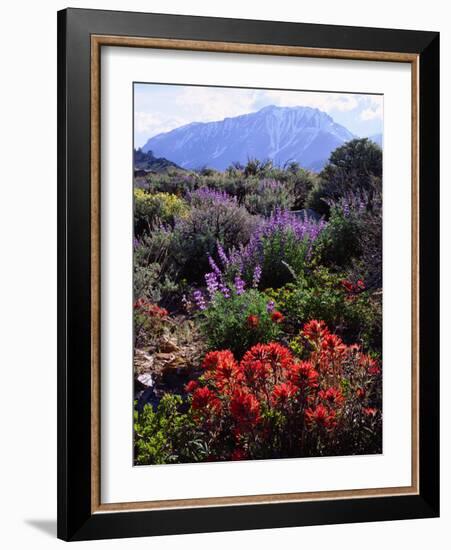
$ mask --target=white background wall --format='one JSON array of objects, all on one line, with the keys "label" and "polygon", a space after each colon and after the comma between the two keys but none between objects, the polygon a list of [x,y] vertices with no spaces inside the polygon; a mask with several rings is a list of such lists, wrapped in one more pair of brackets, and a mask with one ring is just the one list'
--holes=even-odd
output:
[{"label": "white background wall", "polygon": [[[0,43],[1,69],[0,102],[0,248],[2,255],[0,275],[0,409],[1,434],[0,477],[0,540],[3,548],[51,548],[64,543],[56,540],[56,154],[56,11],[68,5],[61,1],[34,2],[26,1],[2,4]],[[451,460],[450,423],[451,400],[449,396],[451,355],[447,344],[451,333],[449,285],[443,283],[451,280],[450,250],[451,220],[448,209],[451,202],[449,156],[450,149],[451,45],[451,20],[444,0],[413,0],[409,2],[346,0],[323,0],[319,2],[232,0],[223,3],[203,0],[156,0],[149,2],[111,0],[78,2],[71,0],[71,7],[81,7],[305,22],[434,30],[442,32],[442,109],[441,113],[442,153],[442,342],[442,510],[442,519],[227,533],[83,543],[83,547],[143,548],[151,544],[154,549],[197,548],[291,548],[378,549],[400,545],[414,550],[434,546],[439,549],[449,545],[451,513],[449,464]]]}]

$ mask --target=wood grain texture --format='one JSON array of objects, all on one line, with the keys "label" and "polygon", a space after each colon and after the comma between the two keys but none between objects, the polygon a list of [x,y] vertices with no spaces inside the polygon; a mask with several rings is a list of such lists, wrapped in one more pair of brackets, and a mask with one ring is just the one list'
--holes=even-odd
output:
[{"label": "wood grain texture", "polygon": [[269,55],[322,58],[364,60],[370,60],[386,62],[414,62],[418,55],[409,53],[389,52],[319,48],[312,48],[293,46],[286,46],[206,41],[185,40],[175,39],[130,37],[122,36],[92,35],[92,44],[108,46],[113,46],[179,50],[233,53],[239,53]]},{"label": "wood grain texture", "polygon": [[319,500],[324,501],[328,500],[353,499],[372,497],[383,497],[403,495],[415,495],[419,492],[412,486],[408,487],[398,487],[370,489],[351,490],[307,492],[254,495],[187,499],[116,503],[106,504],[100,504],[95,511],[97,513],[104,513],[118,511],[143,510],[181,508],[198,508],[214,506],[261,504],[295,502],[306,502]]},{"label": "wood grain texture", "polygon": [[412,188],[411,192],[412,202],[411,206],[412,224],[412,266],[411,270],[412,280],[411,302],[412,306],[412,323],[411,327],[412,339],[412,388],[411,392],[412,406],[412,425],[411,429],[412,447],[412,485],[419,491],[419,419],[420,409],[419,405],[420,369],[420,339],[419,335],[420,317],[419,281],[420,277],[420,258],[419,249],[420,245],[419,234],[419,218],[420,214],[419,207],[419,61],[417,57],[411,64],[411,86],[412,90],[411,107],[412,113],[411,117],[412,131],[411,143],[412,151],[411,155],[412,159]]},{"label": "wood grain texture", "polygon": [[[419,494],[419,196],[419,63],[417,54],[352,50],[337,50],[301,47],[153,38],[101,35],[91,35],[91,328],[92,332],[91,357],[91,507],[92,513],[122,512],[136,510],[156,510],[210,507],[215,506],[263,504],[282,502],[303,502],[321,500],[353,499],[369,497],[381,497]],[[411,486],[352,490],[256,495],[207,498],[102,504],[100,486],[100,285],[100,204],[101,186],[100,163],[100,80],[101,76],[100,51],[102,46],[129,47],[272,55],[340,59],[367,60],[385,62],[401,62],[411,64],[412,74],[412,374],[412,477]]]},{"label": "wood grain texture", "polygon": [[100,250],[100,200],[101,190],[100,167],[100,46],[92,42],[91,53],[91,339],[91,452],[91,509],[93,513],[100,506],[100,374],[101,370],[100,357],[100,270],[101,263]]}]

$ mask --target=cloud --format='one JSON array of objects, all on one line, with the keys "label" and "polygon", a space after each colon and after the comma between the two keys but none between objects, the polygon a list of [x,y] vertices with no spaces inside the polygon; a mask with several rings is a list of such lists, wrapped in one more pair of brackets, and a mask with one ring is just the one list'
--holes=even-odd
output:
[{"label": "cloud", "polygon": [[366,121],[368,121],[376,119],[382,119],[383,115],[382,102],[377,103],[379,104],[374,104],[365,109],[361,111],[360,116],[361,120]]},{"label": "cloud", "polygon": [[254,110],[254,106],[257,96],[258,90],[243,90],[230,88],[228,89],[223,88],[186,86],[176,97],[175,102],[186,114],[187,122],[196,121],[202,122],[222,120],[228,117],[233,117],[248,113]]},{"label": "cloud", "polygon": [[326,112],[333,111],[338,111],[342,112],[354,110],[359,106],[359,96],[351,94],[325,93],[317,92],[298,92],[269,90],[264,92],[265,97],[270,101],[279,106],[296,106],[300,105],[319,109]]},{"label": "cloud", "polygon": [[155,135],[160,133],[169,131],[180,126],[186,122],[180,118],[170,118],[149,112],[137,111],[135,114],[135,129],[136,133],[141,134]]}]

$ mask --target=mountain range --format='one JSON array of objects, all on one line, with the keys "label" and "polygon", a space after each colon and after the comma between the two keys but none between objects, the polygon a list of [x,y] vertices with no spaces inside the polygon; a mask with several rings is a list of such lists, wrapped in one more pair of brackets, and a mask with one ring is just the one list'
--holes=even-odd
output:
[{"label": "mountain range", "polygon": [[251,158],[262,160],[271,160],[277,165],[281,166],[292,161],[298,162],[302,167],[318,171],[325,165],[332,151],[344,143],[356,137],[348,129],[334,121],[331,116],[315,108],[299,106],[293,107],[267,106],[258,111],[214,122],[194,122],[150,138],[142,148],[145,153],[151,152],[158,157],[163,157],[186,169],[196,169],[207,167],[223,170],[236,162],[244,164]]},{"label": "mountain range", "polygon": [[151,150],[145,152],[141,149],[134,149],[134,167],[135,171],[142,171],[146,172],[150,171],[157,172],[163,172],[170,168],[179,168],[176,164],[170,161],[165,158],[157,158]]}]

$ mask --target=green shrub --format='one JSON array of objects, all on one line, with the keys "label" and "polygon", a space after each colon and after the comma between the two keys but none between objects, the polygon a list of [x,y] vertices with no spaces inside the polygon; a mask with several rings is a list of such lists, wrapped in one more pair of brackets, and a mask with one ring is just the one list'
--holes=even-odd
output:
[{"label": "green shrub", "polygon": [[295,202],[295,197],[291,185],[282,183],[276,180],[270,179],[261,179],[258,184],[255,192],[247,193],[244,200],[244,203],[249,212],[253,214],[259,214],[267,217],[277,209],[286,210],[290,210],[293,206]]},{"label": "green shrub", "polygon": [[277,302],[279,308],[291,325],[294,332],[304,323],[312,319],[320,319],[330,326],[347,342],[356,342],[363,343],[366,348],[380,352],[382,344],[382,321],[380,296],[372,294],[364,289],[364,285],[360,288],[355,284],[351,283],[340,274],[333,273],[324,267],[320,267],[277,290],[266,290],[267,295]]},{"label": "green shrub", "polygon": [[209,454],[207,444],[192,419],[190,413],[182,413],[182,398],[177,395],[172,395],[168,393],[163,396],[155,413],[150,405],[145,405],[142,411],[135,410],[134,415],[135,447],[135,463],[139,465],[195,462],[202,461]]},{"label": "green shrub", "polygon": [[174,228],[172,252],[180,269],[180,274],[191,282],[201,282],[203,274],[208,270],[208,256],[214,254],[218,241],[226,249],[236,248],[247,243],[259,219],[249,214],[245,208],[240,206],[235,201],[222,199],[202,206],[193,207],[185,218],[177,220]]},{"label": "green shrub", "polygon": [[134,189],[134,212],[135,234],[137,236],[141,235],[144,231],[149,231],[158,223],[166,223],[173,224],[176,217],[181,217],[187,214],[188,207],[184,200],[173,194],[162,192],[151,194],[141,189]]},{"label": "green shrub", "polygon": [[168,275],[164,274],[164,270],[160,264],[156,263],[151,263],[146,266],[136,266],[134,272],[134,296],[138,298],[143,297],[155,303],[163,303],[169,306],[178,296],[179,298],[183,292],[184,281],[180,281],[176,284],[175,280]]},{"label": "green shrub", "polygon": [[371,208],[362,213],[360,222],[361,226],[359,233],[359,247],[361,251],[361,255],[354,263],[354,270],[364,276],[367,286],[376,289],[381,289],[382,285],[382,248],[383,244],[382,223],[382,200],[381,196],[375,195],[372,201]]},{"label": "green shrub", "polygon": [[306,208],[307,197],[316,184],[318,180],[317,174],[301,168],[297,168],[290,177],[290,181],[292,182],[293,191],[295,198],[293,209],[297,210]]},{"label": "green shrub", "polygon": [[148,175],[146,179],[146,190],[150,193],[156,193],[161,192],[174,194],[180,197],[184,197],[186,193],[195,189],[200,185],[200,177],[197,173],[177,170],[173,170],[166,173]]},{"label": "green shrub", "polygon": [[314,244],[313,251],[313,255],[318,264],[338,268],[342,268],[351,265],[353,259],[358,258],[362,253],[360,235],[365,229],[362,223],[362,219],[356,213],[350,213],[347,215],[337,207],[333,207],[329,221]]},{"label": "green shrub", "polygon": [[254,176],[259,175],[264,177],[267,173],[273,166],[272,161],[269,160],[265,161],[261,161],[255,158],[249,158],[244,168],[244,173],[245,177]]},{"label": "green shrub", "polygon": [[[173,296],[183,291],[183,283],[178,276],[178,268],[174,260],[172,252],[173,240],[173,232],[162,226],[156,226],[149,234],[145,233],[139,240],[135,238],[134,251],[134,293],[135,299],[143,297],[155,303],[171,301]],[[179,279],[178,285],[174,282]]]},{"label": "green shrub", "polygon": [[243,173],[233,169],[233,171],[228,171],[224,173],[215,173],[214,175],[206,176],[200,178],[199,188],[207,188],[221,192],[227,193],[230,197],[234,197],[237,201],[239,205],[242,205],[246,194],[255,189],[258,184],[258,178],[254,178],[246,179]]},{"label": "green shrub", "polygon": [[145,298],[140,298],[135,301],[133,306],[134,310],[133,323],[135,348],[140,347],[147,344],[151,341],[157,341],[164,334],[165,328],[165,321],[168,315],[168,311]]},{"label": "green shrub", "polygon": [[368,138],[351,140],[332,152],[328,163],[319,175],[319,179],[309,192],[306,203],[308,207],[313,209],[322,214],[327,214],[329,210],[328,201],[336,200],[350,192],[363,191],[370,193],[381,190],[382,167],[382,149]]},{"label": "green shrub", "polygon": [[306,197],[305,202],[306,207],[311,209],[323,216],[328,216],[329,212],[329,208],[324,187],[324,185],[318,179],[308,192]]},{"label": "green shrub", "polygon": [[269,300],[267,296],[255,289],[246,290],[239,295],[233,288],[227,298],[222,292],[216,292],[207,308],[200,313],[200,325],[210,349],[229,349],[239,357],[250,347],[255,344],[269,342],[276,339],[280,333],[280,325],[281,319],[275,317],[271,307],[268,307]]}]

